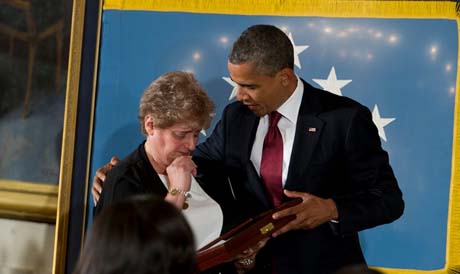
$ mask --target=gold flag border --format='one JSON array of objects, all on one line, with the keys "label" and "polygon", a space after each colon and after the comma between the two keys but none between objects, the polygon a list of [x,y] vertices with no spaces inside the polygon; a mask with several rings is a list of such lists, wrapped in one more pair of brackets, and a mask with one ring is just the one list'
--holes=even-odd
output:
[{"label": "gold flag border", "polygon": [[177,0],[173,1],[155,0],[105,0],[103,9],[158,11],[175,12],[207,13],[224,14],[293,16],[361,17],[394,18],[434,18],[457,19],[460,17],[458,9],[458,4],[454,1],[422,1],[348,0],[253,0]]}]

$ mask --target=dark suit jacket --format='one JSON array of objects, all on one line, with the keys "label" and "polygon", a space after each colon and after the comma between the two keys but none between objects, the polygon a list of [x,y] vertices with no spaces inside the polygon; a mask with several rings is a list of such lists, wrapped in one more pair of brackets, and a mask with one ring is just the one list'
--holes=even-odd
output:
[{"label": "dark suit jacket", "polygon": [[[400,217],[404,208],[401,192],[389,163],[388,154],[382,149],[377,129],[373,123],[370,111],[365,107],[349,98],[337,96],[331,93],[317,89],[304,82],[304,92],[299,112],[295,137],[285,189],[309,193],[324,198],[332,198],[336,203],[339,215],[339,224],[326,223],[312,230],[304,230],[292,231],[271,240],[258,257],[258,266],[262,260],[272,261],[272,256],[279,274],[312,273],[330,273],[346,265],[365,262],[360,246],[357,231],[392,222]],[[231,181],[232,193],[240,208],[234,207],[234,211],[241,210],[239,216],[244,218],[272,208],[266,190],[250,160],[250,156],[259,120],[257,116],[240,102],[235,102],[226,107],[219,122],[210,137],[194,151],[194,155],[205,190],[218,188]],[[266,268],[260,272],[271,273]]]},{"label": "dark suit jacket", "polygon": [[167,194],[167,190],[156,172],[153,168],[148,159],[145,150],[143,141],[133,152],[123,159],[121,160],[119,164],[110,170],[107,174],[107,178],[104,184],[100,199],[95,209],[95,215],[99,214],[103,209],[119,201],[124,200],[134,195],[145,194],[153,194],[164,198]]}]

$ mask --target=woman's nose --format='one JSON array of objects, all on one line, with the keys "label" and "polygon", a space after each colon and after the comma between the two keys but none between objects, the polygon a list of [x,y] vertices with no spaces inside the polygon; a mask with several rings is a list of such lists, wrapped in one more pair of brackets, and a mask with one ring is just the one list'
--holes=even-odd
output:
[{"label": "woman's nose", "polygon": [[185,145],[189,151],[193,151],[195,148],[198,141],[198,138],[194,136],[190,136],[192,137],[187,138]]}]

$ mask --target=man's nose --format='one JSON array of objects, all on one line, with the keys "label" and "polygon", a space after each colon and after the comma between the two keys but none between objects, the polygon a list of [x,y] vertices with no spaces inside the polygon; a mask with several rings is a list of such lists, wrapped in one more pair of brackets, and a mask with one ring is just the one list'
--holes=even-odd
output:
[{"label": "man's nose", "polygon": [[244,101],[242,100],[246,99],[247,95],[243,88],[239,86],[238,85],[237,90],[236,97],[238,101]]}]

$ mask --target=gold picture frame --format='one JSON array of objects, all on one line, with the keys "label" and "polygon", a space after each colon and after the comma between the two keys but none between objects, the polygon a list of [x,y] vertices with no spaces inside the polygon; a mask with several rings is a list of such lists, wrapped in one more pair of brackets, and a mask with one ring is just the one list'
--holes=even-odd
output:
[{"label": "gold picture frame", "polygon": [[[100,21],[103,1],[74,0],[73,5],[67,88],[68,92],[66,102],[66,110],[64,128],[69,128],[69,131],[64,131],[63,138],[63,152],[61,160],[61,166],[60,181],[58,193],[53,263],[53,273],[70,273],[79,255],[79,251],[82,245],[86,224],[87,192],[88,186],[89,146],[90,148],[95,93],[96,75],[98,54]],[[89,52],[90,57],[94,53],[94,59],[85,61],[82,54],[83,50]],[[75,204],[78,204],[78,210],[75,209]],[[86,96],[80,96],[84,92]],[[90,75],[88,80],[85,76]],[[94,39],[98,42],[93,43]],[[76,152],[78,148],[82,149]]]},{"label": "gold picture frame", "polygon": [[55,185],[32,183],[2,180],[0,183],[0,215],[4,218],[9,218],[50,223],[54,224],[56,217],[58,190],[58,186]]}]

